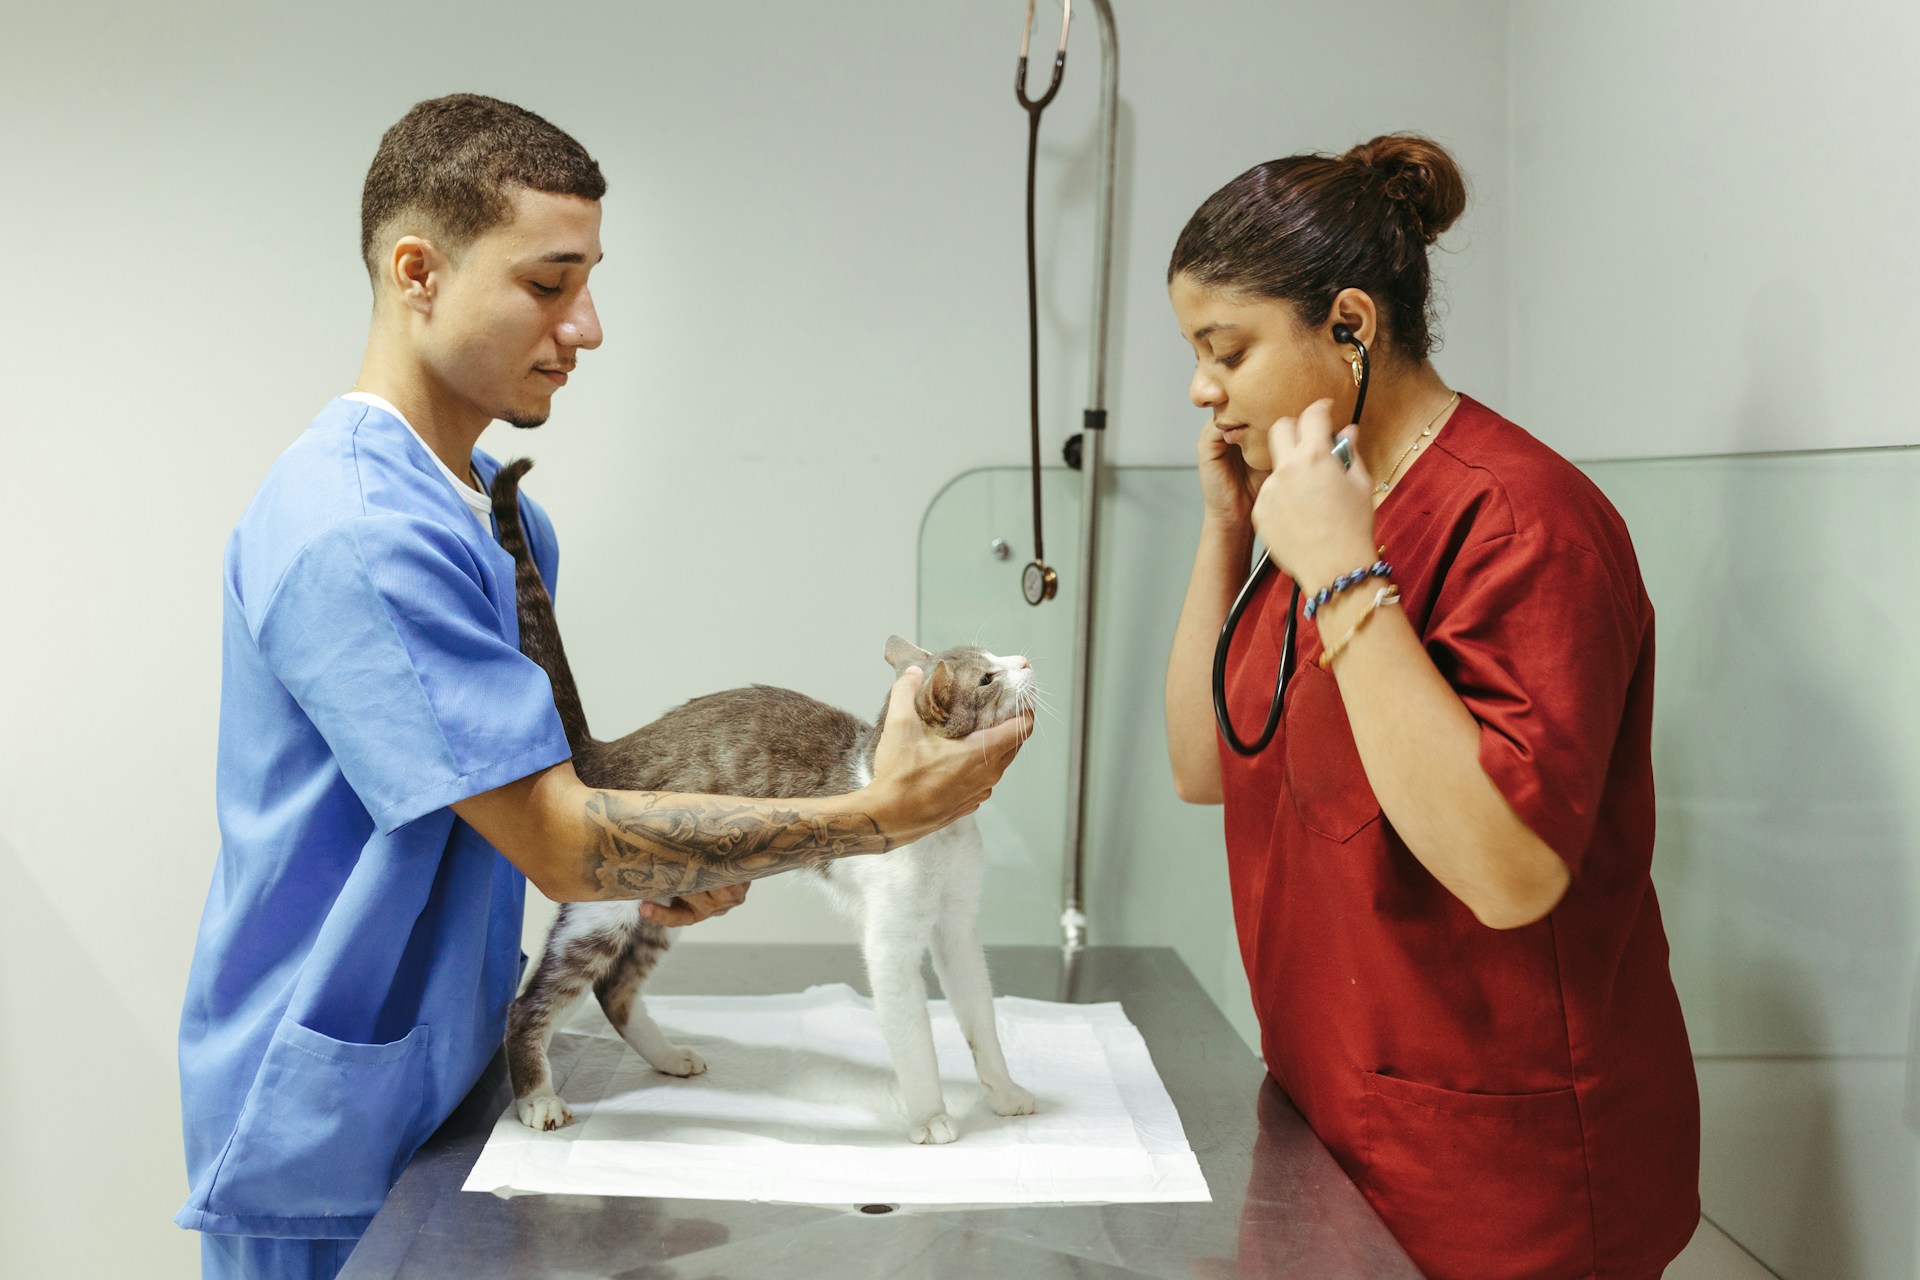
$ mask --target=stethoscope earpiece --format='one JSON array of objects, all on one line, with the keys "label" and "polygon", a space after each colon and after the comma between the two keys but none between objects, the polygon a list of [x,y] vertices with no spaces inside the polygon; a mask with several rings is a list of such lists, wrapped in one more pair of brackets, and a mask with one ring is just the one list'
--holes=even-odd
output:
[{"label": "stethoscope earpiece", "polygon": [[1370,377],[1370,357],[1366,346],[1354,333],[1351,328],[1343,323],[1336,323],[1330,331],[1336,342],[1353,347],[1355,352],[1351,362],[1357,392],[1351,423],[1357,427],[1364,408]]}]

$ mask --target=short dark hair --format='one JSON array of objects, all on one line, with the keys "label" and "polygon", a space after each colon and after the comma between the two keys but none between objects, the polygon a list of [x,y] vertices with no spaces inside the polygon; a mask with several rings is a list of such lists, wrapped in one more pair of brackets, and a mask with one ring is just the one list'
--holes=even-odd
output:
[{"label": "short dark hair", "polygon": [[531,112],[501,100],[474,94],[455,94],[418,103],[383,135],[363,186],[360,250],[370,275],[377,279],[376,240],[388,225],[407,214],[420,218],[450,253],[457,253],[481,234],[510,220],[510,191],[514,187],[599,201],[607,187],[597,163],[573,137]]},{"label": "short dark hair", "polygon": [[1454,160],[1439,144],[1415,134],[1379,136],[1341,155],[1305,154],[1267,162],[1246,171],[1208,198],[1184,227],[1171,258],[1168,279],[1184,274],[1203,286],[1239,291],[1292,303],[1304,324],[1317,325],[1325,319],[1339,291],[1351,287],[1367,291],[1379,308],[1388,349],[1419,362],[1432,350],[1431,279],[1426,249],[1464,212],[1467,196],[1464,179]]}]

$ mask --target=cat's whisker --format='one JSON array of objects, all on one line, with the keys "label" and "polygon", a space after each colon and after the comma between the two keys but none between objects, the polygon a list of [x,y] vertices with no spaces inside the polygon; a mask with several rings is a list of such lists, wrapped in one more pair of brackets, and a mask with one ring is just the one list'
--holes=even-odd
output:
[{"label": "cat's whisker", "polygon": [[1051,699],[1036,686],[1023,691],[1023,696],[1027,701],[1027,705],[1038,713],[1043,713],[1057,720],[1062,716]]},{"label": "cat's whisker", "polygon": [[1040,718],[1041,713],[1058,718],[1049,704],[1045,696],[1037,686],[1029,686],[1023,693],[1023,701],[1026,709],[1034,712],[1027,734],[1029,738],[1037,735],[1041,729]]}]

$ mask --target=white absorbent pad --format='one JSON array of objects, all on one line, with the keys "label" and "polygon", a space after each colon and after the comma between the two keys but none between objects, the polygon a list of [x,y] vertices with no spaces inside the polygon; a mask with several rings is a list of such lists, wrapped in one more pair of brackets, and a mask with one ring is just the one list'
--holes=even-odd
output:
[{"label": "white absorbent pad", "polygon": [[578,1045],[557,1090],[575,1113],[574,1123],[551,1133],[530,1130],[509,1110],[496,1124],[463,1189],[501,1194],[560,1193],[840,1204],[989,1204],[1208,1201],[1211,1194],[1143,1040],[1117,1004],[1063,1004],[1000,996],[995,1005],[1010,1074],[1037,1097],[1037,1114],[1002,1119],[988,1108],[957,1023],[943,1000],[929,1006],[947,1106],[961,1133],[951,1145],[912,1145],[896,1096],[890,1059],[871,1000],[838,983],[770,996],[648,996],[645,1006],[673,1042],[701,1054],[708,1072],[685,1080],[658,1075],[607,1026],[597,1007],[559,1034]]}]

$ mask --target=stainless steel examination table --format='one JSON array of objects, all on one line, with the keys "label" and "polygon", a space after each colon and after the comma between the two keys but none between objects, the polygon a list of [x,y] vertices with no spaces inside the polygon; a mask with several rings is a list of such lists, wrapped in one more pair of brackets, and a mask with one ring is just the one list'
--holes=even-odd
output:
[{"label": "stainless steel examination table", "polygon": [[[512,1094],[498,1056],[459,1109],[415,1156],[348,1262],[340,1280],[464,1280],[729,1278],[886,1277],[1092,1278],[1414,1277],[1419,1275],[1358,1192],[1170,948],[1094,947],[1080,955],[1070,992],[1062,992],[1063,962],[1058,949],[990,948],[996,991],[1039,999],[1120,1003],[1144,1037],[1211,1188],[1213,1202],[954,1210],[909,1205],[884,1212],[773,1203],[540,1195],[505,1198],[459,1190]],[[658,993],[763,994],[840,981],[866,991],[862,962],[854,946],[691,944],[673,951],[648,986]],[[557,1037],[553,1054],[557,1077],[565,1079],[569,1037]]]}]

